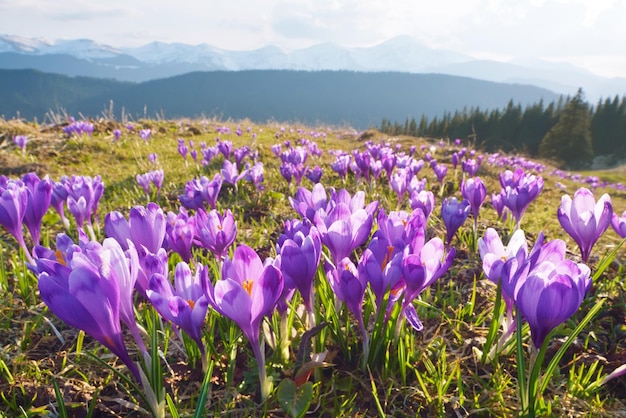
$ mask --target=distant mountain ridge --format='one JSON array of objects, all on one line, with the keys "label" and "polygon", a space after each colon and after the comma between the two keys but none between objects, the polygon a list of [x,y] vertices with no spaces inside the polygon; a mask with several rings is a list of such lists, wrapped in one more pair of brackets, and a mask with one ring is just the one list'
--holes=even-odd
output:
[{"label": "distant mountain ridge", "polygon": [[[581,86],[592,103],[601,98],[626,95],[626,78],[607,78],[598,76],[569,64],[538,62],[520,64],[477,59],[469,55],[426,47],[410,37],[401,36],[371,47],[350,48],[330,43],[325,43],[302,49],[287,50],[272,45],[249,51],[236,51],[221,49],[204,43],[197,45],[155,42],[139,47],[113,47],[86,39],[55,41],[0,35],[0,69],[32,69],[74,76],[86,76],[140,82],[197,71],[290,70],[321,71],[325,70],[371,72],[438,73],[498,82],[531,84],[551,90],[560,94],[574,95]],[[69,56],[75,59],[63,68],[59,68],[59,61]]]},{"label": "distant mountain ridge", "polygon": [[120,117],[121,111],[134,118],[161,116],[169,118],[206,116],[227,119],[249,119],[255,122],[264,123],[270,120],[311,124],[343,125],[361,129],[379,125],[383,119],[402,121],[408,118],[419,119],[423,114],[430,118],[465,108],[496,109],[505,107],[510,100],[523,106],[543,101],[547,103],[557,100],[559,96],[550,91],[532,86],[497,83],[462,77],[437,74],[419,74],[380,72],[258,70],[197,72],[140,83],[81,77],[70,77],[31,70],[0,70],[0,115],[9,118],[18,115],[25,118],[42,120],[46,112],[63,110],[72,115],[98,116],[113,103],[116,117]]}]

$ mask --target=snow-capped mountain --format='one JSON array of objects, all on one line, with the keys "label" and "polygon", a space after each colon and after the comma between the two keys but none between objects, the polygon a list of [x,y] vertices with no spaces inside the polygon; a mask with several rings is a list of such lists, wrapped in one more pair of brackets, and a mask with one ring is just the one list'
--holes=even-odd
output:
[{"label": "snow-capped mountain", "polygon": [[0,35],[0,53],[11,52],[25,54],[42,55],[61,54],[70,55],[82,59],[93,59],[112,58],[118,55],[122,54],[122,52],[110,46],[98,43],[88,39],[64,40],[49,41],[44,39],[36,38],[29,38],[7,35]]},{"label": "snow-capped mountain", "polygon": [[[538,61],[515,62],[509,63],[477,59],[471,56],[455,52],[430,48],[407,36],[400,36],[371,47],[350,48],[331,43],[325,43],[302,49],[288,50],[273,46],[247,51],[235,51],[218,48],[205,43],[194,45],[175,43],[154,42],[138,47],[114,47],[86,39],[52,41],[0,34],[0,68],[11,69],[29,68],[49,72],[107,78],[137,82],[178,75],[195,71],[235,71],[260,69],[275,70],[304,70],[308,71],[339,70],[365,72],[380,72],[385,71],[415,73],[437,73],[476,78],[482,80],[536,85],[561,94],[572,95],[582,86],[590,101],[626,94],[626,78],[612,79],[598,76],[569,64]],[[62,63],[66,56],[68,63],[64,71]]]}]

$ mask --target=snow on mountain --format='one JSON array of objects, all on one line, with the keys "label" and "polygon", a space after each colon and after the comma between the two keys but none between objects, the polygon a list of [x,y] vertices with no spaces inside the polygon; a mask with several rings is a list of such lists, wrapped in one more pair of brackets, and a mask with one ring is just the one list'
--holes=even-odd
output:
[{"label": "snow on mountain", "polygon": [[220,55],[222,51],[205,43],[197,45],[191,45],[179,43],[173,43],[154,42],[138,47],[121,49],[126,53],[141,61],[152,64],[157,64],[177,62],[182,63],[193,63],[193,64],[213,61],[214,57]]},{"label": "snow on mountain", "polygon": [[370,71],[389,71],[422,72],[427,68],[433,66],[440,66],[468,62],[475,59],[470,56],[454,52],[429,48],[418,42],[415,39],[408,36],[399,36],[369,48],[358,48],[352,51],[356,60],[363,68],[367,68]]},{"label": "snow on mountain", "polygon": [[50,42],[39,38],[28,38],[11,35],[0,35],[0,52],[9,52],[29,54],[30,53],[36,53],[43,48],[50,45]]},{"label": "snow on mountain", "polygon": [[0,35],[0,52],[10,52],[39,55],[56,54],[61,54],[70,55],[82,59],[93,59],[112,58],[118,55],[122,54],[122,52],[110,46],[98,43],[88,39],[64,40],[49,41],[37,38],[30,38],[8,35]]},{"label": "snow on mountain", "polygon": [[112,58],[122,54],[122,51],[107,45],[101,44],[88,39],[78,39],[74,40],[57,40],[52,44],[41,49],[41,54],[64,54],[71,55],[78,58],[85,59],[95,59]]}]

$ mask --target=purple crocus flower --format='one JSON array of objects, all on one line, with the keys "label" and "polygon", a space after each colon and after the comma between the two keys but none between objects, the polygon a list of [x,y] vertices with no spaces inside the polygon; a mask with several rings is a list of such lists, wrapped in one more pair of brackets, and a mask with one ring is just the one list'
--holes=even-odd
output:
[{"label": "purple crocus flower", "polygon": [[[129,310],[132,306],[132,301],[127,298],[133,291],[128,289],[132,281],[132,270],[128,261],[119,247],[109,240],[104,248],[99,248],[98,242],[93,249],[74,250],[71,259],[63,260],[63,263],[46,261],[37,259],[38,285],[42,299],[53,313],[69,325],[82,330],[96,339],[124,362],[138,382],[141,381],[138,368],[129,356],[123,337],[120,319],[130,314]],[[123,269],[129,269],[122,274]]]},{"label": "purple crocus flower", "polygon": [[293,174],[294,168],[293,164],[288,163],[284,163],[279,167],[279,171],[282,176],[287,182],[289,184],[291,183],[294,173]]},{"label": "purple crocus flower", "polygon": [[381,155],[380,159],[383,167],[387,175],[388,179],[390,179],[393,172],[393,170],[396,165],[396,157],[394,152],[390,148],[385,148]]},{"label": "purple crocus flower", "polygon": [[185,161],[187,158],[188,153],[189,149],[185,143],[185,141],[183,138],[179,138],[178,141],[178,146],[177,148],[178,152]]},{"label": "purple crocus flower", "polygon": [[424,214],[426,218],[429,218],[434,208],[435,204],[435,197],[432,191],[428,190],[422,190],[418,192],[412,192],[410,196],[410,204],[412,209],[420,209]]},{"label": "purple crocus flower", "polygon": [[68,208],[76,220],[78,226],[81,231],[86,221],[91,233],[92,222],[92,218],[97,221],[97,209],[104,190],[104,186],[100,176],[88,177],[90,176],[73,176],[69,179],[68,188],[68,199],[67,197]]},{"label": "purple crocus flower", "polygon": [[243,146],[239,148],[234,149],[235,163],[239,166],[241,165],[245,157],[246,157],[251,154],[250,153],[250,148],[247,146]]},{"label": "purple crocus flower", "polygon": [[451,163],[454,169],[456,170],[458,165],[459,159],[459,154],[456,152],[452,154],[451,159]]},{"label": "purple crocus flower", "polygon": [[263,318],[272,314],[283,291],[284,283],[280,270],[271,264],[264,266],[258,254],[251,248],[241,244],[235,249],[233,259],[226,259],[222,267],[222,278],[213,286],[211,282],[207,280],[209,304],[219,313],[235,322],[249,341],[257,361],[261,386],[261,397],[264,401],[270,395],[270,383],[266,377],[264,348],[260,343],[260,326]]},{"label": "purple crocus flower", "polygon": [[326,245],[330,252],[333,260],[337,262],[342,259],[349,256],[355,249],[366,241],[370,234],[373,223],[373,215],[357,203],[355,206],[351,207],[342,199],[327,214],[324,210],[316,211],[314,219],[314,224],[320,232],[322,237],[322,242]]},{"label": "purple crocus flower", "polygon": [[166,239],[167,247],[180,255],[183,261],[189,263],[192,255],[191,250],[195,233],[195,223],[193,222],[193,218],[190,218],[185,208],[181,207],[178,214],[169,211],[166,218],[167,222],[166,227]]},{"label": "purple crocus flower", "polygon": [[363,337],[363,361],[366,362],[369,356],[369,336],[365,327],[363,315],[363,303],[366,287],[367,289],[367,279],[364,274],[359,274],[357,267],[346,257],[336,262],[336,267],[327,262],[325,266],[326,275],[333,292],[338,300],[344,302],[349,310],[356,318]]},{"label": "purple crocus flower", "polygon": [[155,187],[158,193],[162,187],[164,179],[164,172],[161,168],[160,170],[154,170],[149,172],[150,180],[151,182]]},{"label": "purple crocus flower", "polygon": [[626,211],[624,211],[621,216],[617,216],[619,215],[617,213],[613,213],[612,218],[612,226],[615,231],[620,237],[625,238],[626,238]]},{"label": "purple crocus flower", "polygon": [[[486,277],[496,285],[500,282],[502,270],[505,262],[518,256],[518,253],[525,257],[528,253],[528,249],[524,231],[520,229],[516,230],[511,237],[507,246],[503,244],[500,237],[494,228],[487,228],[483,237],[478,238],[478,248],[480,256],[483,262],[483,270]],[[512,323],[513,303],[513,299],[505,292],[501,292],[507,306],[507,317],[508,321],[505,327],[505,333],[509,333],[513,331],[511,327]]]},{"label": "purple crocus flower", "polygon": [[319,182],[323,174],[323,170],[318,166],[320,165],[316,165],[315,167],[311,169],[309,168],[306,170],[305,177],[309,180],[314,184],[320,183]]},{"label": "purple crocus flower", "polygon": [[403,168],[399,168],[391,177],[389,183],[391,187],[397,195],[398,202],[398,206],[400,206],[402,202],[402,199],[408,188],[409,182],[413,176],[412,172],[410,170]]},{"label": "purple crocus flower", "polygon": [[166,224],[164,212],[156,203],[151,202],[146,206],[135,206],[130,210],[129,221],[130,236],[138,251],[142,254],[142,248],[151,253],[155,253],[163,246]]},{"label": "purple crocus flower", "polygon": [[152,133],[151,129],[143,129],[139,131],[139,135],[141,139],[142,139],[146,142],[148,142],[149,138],[151,137]]},{"label": "purple crocus flower", "polygon": [[407,246],[404,250],[402,262],[402,270],[406,286],[403,298],[402,313],[411,326],[417,331],[421,331],[423,326],[417,315],[412,301],[425,289],[446,273],[451,265],[456,253],[454,246],[445,255],[444,245],[440,238],[436,237],[422,245],[418,240],[414,245]]},{"label": "purple crocus flower", "polygon": [[186,262],[181,262],[176,265],[174,276],[174,289],[166,276],[159,274],[154,274],[150,279],[148,288],[146,292],[147,297],[161,316],[181,329],[194,340],[200,349],[203,371],[207,369],[206,350],[202,338],[202,332],[208,308],[209,300],[206,294],[209,280],[207,268],[199,264],[194,275]]},{"label": "purple crocus flower", "polygon": [[396,245],[392,245],[388,238],[383,234],[378,234],[371,239],[367,248],[363,253],[357,266],[359,276],[365,278],[369,284],[376,298],[376,305],[379,310],[383,303],[384,295],[389,291],[395,290],[401,282],[402,276],[402,252],[406,244],[403,243],[400,236],[400,240],[396,241]]},{"label": "purple crocus flower", "polygon": [[194,179],[186,183],[185,190],[185,194],[178,196],[181,203],[185,208],[195,210],[205,207],[205,203],[214,210],[217,205],[217,201],[223,181],[222,176],[218,173],[210,180],[204,176],[199,179]]},{"label": "purple crocus flower", "polygon": [[583,187],[577,190],[574,195],[573,199],[568,195],[562,196],[561,204],[557,212],[558,219],[561,225],[564,229],[574,240],[578,245],[581,252],[582,262],[587,262],[592,248],[595,243],[610,225],[612,219],[613,211],[610,196],[604,193],[596,203],[592,192],[588,189]]},{"label": "purple crocus flower", "polygon": [[465,199],[458,201],[455,196],[450,198],[445,198],[442,203],[441,217],[446,227],[446,246],[450,245],[452,239],[457,231],[467,218],[471,209],[469,201]]},{"label": "purple crocus flower", "polygon": [[254,184],[257,190],[262,190],[265,188],[262,184],[264,180],[264,172],[263,163],[257,162],[248,169],[246,171],[244,178]]},{"label": "purple crocus flower", "polygon": [[502,269],[502,277],[503,289],[513,300],[530,327],[533,344],[537,350],[541,347],[547,335],[557,326],[573,315],[579,307],[585,295],[591,284],[590,269],[585,264],[573,262],[565,259],[566,247],[562,240],[555,240],[544,245],[542,233],[527,258],[518,256],[506,261]]},{"label": "purple crocus flower", "polygon": [[282,144],[278,143],[271,146],[271,150],[274,154],[277,157],[281,156]]},{"label": "purple crocus flower", "polygon": [[223,181],[229,184],[236,186],[239,181],[245,176],[246,172],[240,174],[236,164],[228,160],[224,160],[223,165],[221,170],[221,174],[223,178]]},{"label": "purple crocus flower", "polygon": [[232,142],[228,140],[223,141],[219,140],[217,140],[217,147],[219,152],[223,155],[225,159],[229,159],[232,151]]},{"label": "purple crocus flower", "polygon": [[206,202],[210,208],[215,209],[217,206],[217,201],[221,188],[223,181],[223,179],[219,173],[217,173],[210,182],[206,183],[202,189],[201,189],[200,193],[204,202]]},{"label": "purple crocus flower", "polygon": [[435,160],[431,160],[431,166],[437,178],[440,183],[443,183],[444,177],[446,176],[448,168],[445,164],[437,164]]},{"label": "purple crocus flower", "polygon": [[22,179],[28,191],[28,204],[23,219],[24,223],[29,231],[33,241],[34,245],[38,245],[40,240],[40,233],[42,220],[50,205],[52,193],[53,183],[46,175],[41,181],[35,173],[27,173]]},{"label": "purple crocus flower", "polygon": [[32,261],[29,251],[25,243],[24,239],[22,226],[24,217],[28,206],[28,190],[22,181],[9,181],[4,189],[0,197],[0,225],[4,227],[16,240],[25,253],[28,259]]},{"label": "purple crocus flower", "polygon": [[193,218],[196,234],[194,242],[202,247],[211,251],[218,260],[222,260],[227,255],[228,249],[234,242],[237,234],[237,225],[231,211],[227,209],[222,216],[214,209],[207,213],[203,209],[199,208]]},{"label": "purple crocus flower", "polygon": [[339,175],[342,180],[346,180],[345,179],[348,173],[348,170],[350,166],[351,158],[350,154],[342,154],[336,156],[336,160],[331,163],[331,169]]},{"label": "purple crocus flower", "polygon": [[461,187],[461,193],[463,197],[469,201],[474,220],[474,229],[477,229],[478,216],[481,207],[486,198],[487,194],[486,186],[480,177],[471,177],[463,180]]},{"label": "purple crocus flower", "polygon": [[138,174],[136,175],[136,179],[137,183],[141,186],[145,193],[148,198],[149,198],[150,194],[150,184],[151,182],[150,173],[145,173],[143,174]]},{"label": "purple crocus flower", "polygon": [[140,254],[151,253],[156,253],[162,246],[164,241],[166,224],[165,216],[161,208],[155,203],[150,202],[146,207],[142,206],[135,206],[131,209],[128,222],[122,214],[116,211],[111,212],[105,216],[104,228],[107,236],[115,239],[122,247],[126,251],[129,247],[127,241],[130,240],[135,246]]},{"label": "purple crocus flower", "polygon": [[470,159],[462,161],[462,171],[467,174],[471,177],[477,176],[476,175],[480,167],[480,165],[476,159]]},{"label": "purple crocus flower", "polygon": [[25,152],[25,148],[28,141],[28,137],[25,135],[17,135],[13,137],[13,142],[19,147],[22,152]]},{"label": "purple crocus flower", "polygon": [[321,253],[321,239],[317,230],[315,227],[311,227],[308,235],[305,236],[302,232],[296,232],[293,239],[284,239],[279,249],[280,259],[280,269],[283,275],[286,287],[297,288],[301,295],[305,305],[305,309],[311,314],[313,311],[313,285],[316,272],[320,261]]},{"label": "purple crocus flower", "polygon": [[518,229],[522,217],[531,202],[535,200],[543,188],[544,182],[542,177],[528,173],[524,173],[522,169],[517,169],[513,174],[508,170],[500,174],[500,182],[503,187],[501,193],[503,204],[509,209],[516,220],[517,227]]},{"label": "purple crocus flower", "polygon": [[69,230],[70,225],[69,221],[65,215],[65,204],[67,200],[68,196],[69,181],[67,177],[63,176],[60,181],[54,183],[52,190],[51,200],[50,205],[59,215],[62,221],[63,225],[66,230]]},{"label": "purple crocus flower", "polygon": [[502,194],[496,193],[492,193],[491,196],[491,202],[498,215],[498,218],[503,221],[506,220],[507,215],[506,211],[508,210],[504,205]]},{"label": "purple crocus flower", "polygon": [[293,209],[304,218],[313,221],[316,212],[321,209],[326,211],[329,210],[329,203],[327,194],[323,184],[317,182],[310,191],[308,189],[301,187],[297,189],[296,196],[288,198]]},{"label": "purple crocus flower", "polygon": [[149,162],[153,165],[157,165],[158,155],[157,153],[150,153],[148,154],[148,158]]},{"label": "purple crocus flower", "polygon": [[114,141],[118,141],[121,137],[122,133],[120,129],[114,129],[112,133],[113,133],[114,139]]}]

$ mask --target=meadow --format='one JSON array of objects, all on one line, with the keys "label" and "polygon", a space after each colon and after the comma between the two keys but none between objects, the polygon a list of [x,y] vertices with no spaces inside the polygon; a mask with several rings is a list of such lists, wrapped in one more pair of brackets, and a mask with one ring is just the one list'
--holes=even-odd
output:
[{"label": "meadow", "polygon": [[[465,141],[387,136],[375,131],[214,120],[59,120],[47,126],[16,120],[0,120],[0,410],[6,417],[280,416],[364,417],[375,416],[626,416],[626,295],[623,238],[605,218],[615,213],[618,223],[626,209],[625,169],[578,173],[559,171],[547,161],[532,161],[520,155],[487,154]],[[581,215],[564,207],[563,195],[571,197],[575,210],[581,188],[599,204],[610,198],[610,214],[600,208]],[[572,231],[586,230],[585,248],[561,224],[567,217]]]}]

